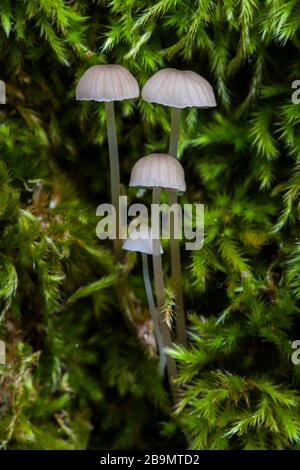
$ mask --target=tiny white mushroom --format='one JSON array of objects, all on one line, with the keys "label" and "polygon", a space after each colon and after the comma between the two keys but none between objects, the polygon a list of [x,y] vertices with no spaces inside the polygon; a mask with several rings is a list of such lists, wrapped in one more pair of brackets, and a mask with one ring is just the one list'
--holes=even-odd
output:
[{"label": "tiny white mushroom", "polygon": [[155,187],[164,188],[180,191],[186,191],[185,177],[183,167],[177,159],[168,154],[152,154],[139,159],[135,164],[131,173],[130,186],[138,187],[136,186],[155,188]]},{"label": "tiny white mushroom", "polygon": [[[120,187],[120,177],[119,160],[117,139],[114,108],[114,101],[120,101],[139,97],[139,87],[137,81],[125,67],[117,64],[100,64],[89,67],[80,79],[76,87],[76,99],[80,101],[90,101],[105,102],[107,121],[107,127],[110,165],[111,193],[112,203],[115,207],[117,216],[116,219],[118,222]],[[114,250],[118,259],[121,259],[121,244],[118,238],[114,242]],[[116,231],[118,235],[119,227],[117,221]]]},{"label": "tiny white mushroom", "polygon": [[1,80],[0,81],[0,104],[6,104],[6,89],[5,82]]},{"label": "tiny white mushroom", "polygon": [[[165,352],[164,351],[164,342],[160,328],[159,317],[159,313],[155,305],[152,289],[150,278],[148,260],[148,255],[153,255],[154,251],[153,241],[151,228],[143,224],[139,230],[134,230],[130,235],[128,239],[124,242],[123,247],[124,250],[136,252],[140,252],[142,257],[143,277],[150,312],[153,323],[156,338],[158,347],[159,357],[159,368],[161,375],[163,375],[167,361]],[[162,248],[160,245],[160,254],[164,253]]]},{"label": "tiny white mushroom", "polygon": [[[138,160],[135,164],[132,170],[130,182],[130,186],[138,187],[140,186],[152,188],[152,205],[160,205],[160,200],[161,188],[165,188],[173,192],[180,191],[185,191],[186,188],[183,168],[178,160],[170,155],[166,154],[152,154]],[[159,311],[163,316],[163,311],[165,304],[165,291],[163,270],[160,249],[160,239],[153,238],[153,244],[154,248],[153,253],[153,266],[155,289],[157,301],[157,306]],[[167,358],[167,365],[168,373],[170,380],[170,384],[173,396],[175,391],[171,378],[177,374],[176,362],[171,358]],[[172,341],[170,331],[164,318],[162,318],[161,325],[164,342],[166,346],[170,346]]]},{"label": "tiny white mushroom", "polygon": [[[143,253],[149,255],[153,255],[154,250],[153,247],[153,241],[152,232],[150,228],[146,225],[142,225],[140,230],[135,229],[126,240],[123,245],[123,249],[129,251],[138,252]],[[162,246],[160,246],[160,253],[163,254]]]},{"label": "tiny white mushroom", "polygon": [[[184,71],[171,68],[166,68],[155,73],[146,83],[142,91],[142,98],[146,101],[171,107],[171,129],[169,145],[169,153],[177,159],[178,140],[181,109],[185,108],[196,107],[207,108],[216,106],[216,102],[214,92],[212,87],[207,80],[198,74],[192,71]],[[172,279],[175,293],[176,311],[176,323],[177,337],[182,344],[186,344],[186,329],[183,298],[181,282],[181,266],[179,241],[171,236],[170,244],[171,252],[171,259]],[[172,205],[177,202],[177,195],[173,192],[169,192],[169,204]]]},{"label": "tiny white mushroom", "polygon": [[190,107],[212,107],[216,106],[216,102],[213,90],[211,86],[207,80],[198,74],[192,71],[184,71],[171,68],[166,68],[155,73],[146,83],[142,91],[142,98],[146,101],[160,104],[180,109]]},{"label": "tiny white mushroom", "polygon": [[79,81],[76,88],[76,100],[91,100],[101,102],[106,102],[121,101],[127,99],[133,99],[139,97],[139,86],[137,81],[125,67],[117,64],[100,64],[89,67]]}]

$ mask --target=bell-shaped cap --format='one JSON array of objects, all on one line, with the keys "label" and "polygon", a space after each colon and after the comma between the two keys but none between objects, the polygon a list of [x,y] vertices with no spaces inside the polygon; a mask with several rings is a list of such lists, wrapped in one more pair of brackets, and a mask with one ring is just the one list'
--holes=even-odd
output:
[{"label": "bell-shaped cap", "polygon": [[139,89],[138,82],[126,68],[117,64],[103,64],[99,65],[95,65],[87,69],[79,81],[76,87],[76,100],[92,100],[100,102],[122,101],[126,99],[137,98],[139,95]]},{"label": "bell-shaped cap", "polygon": [[[144,253],[149,255],[153,255],[154,250],[153,243],[152,232],[151,228],[146,225],[141,225],[139,230],[135,229],[130,235],[128,239],[124,242],[123,247],[124,250]],[[162,246],[160,244],[160,252],[162,255],[163,251]]]},{"label": "bell-shaped cap", "polygon": [[5,104],[6,102],[6,89],[5,84],[1,79],[0,82],[0,104]]},{"label": "bell-shaped cap", "polygon": [[212,107],[216,106],[216,102],[212,86],[208,82],[208,81],[198,74],[192,71],[183,71],[171,68],[166,68],[155,73],[146,83],[142,91],[142,98],[146,101],[177,108],[198,107]]},{"label": "bell-shaped cap", "polygon": [[158,187],[172,189],[179,191],[186,191],[185,177],[183,167],[177,159],[168,154],[152,154],[138,160],[134,166],[131,173],[130,186],[137,187],[137,186],[154,188],[152,187]]}]

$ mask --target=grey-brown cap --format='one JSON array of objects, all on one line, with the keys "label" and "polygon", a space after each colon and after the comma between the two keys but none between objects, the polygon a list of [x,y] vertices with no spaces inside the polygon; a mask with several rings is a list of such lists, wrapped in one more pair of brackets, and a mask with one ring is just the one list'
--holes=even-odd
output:
[{"label": "grey-brown cap", "polygon": [[157,103],[176,108],[199,107],[212,107],[216,106],[216,102],[212,86],[210,85],[208,81],[198,74],[192,71],[183,71],[171,68],[166,68],[155,73],[146,83],[142,91],[142,97],[145,101]]},{"label": "grey-brown cap", "polygon": [[129,71],[123,66],[116,64],[99,64],[88,68],[79,81],[76,87],[76,100],[92,100],[100,102],[123,101],[121,100],[136,98],[139,96],[139,86],[137,81]]}]

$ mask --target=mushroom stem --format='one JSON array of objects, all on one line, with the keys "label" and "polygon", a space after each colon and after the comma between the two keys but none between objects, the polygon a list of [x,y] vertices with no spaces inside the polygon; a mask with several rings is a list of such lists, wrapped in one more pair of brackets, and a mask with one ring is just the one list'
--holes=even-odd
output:
[{"label": "mushroom stem", "polygon": [[171,130],[169,144],[169,154],[176,158],[177,158],[178,148],[179,130],[181,109],[179,108],[171,108]]},{"label": "mushroom stem", "polygon": [[154,327],[155,334],[158,348],[159,358],[159,367],[160,375],[163,376],[166,364],[166,355],[164,351],[164,347],[163,340],[160,330],[159,325],[158,312],[155,306],[155,304],[152,289],[149,272],[148,257],[146,253],[142,253],[142,262],[144,283],[150,312]]},{"label": "mushroom stem", "polygon": [[119,206],[120,184],[120,177],[119,160],[116,127],[115,123],[114,102],[105,102],[106,115],[107,121],[108,147],[109,147],[110,170],[111,190],[111,202],[115,208],[116,214],[116,237],[113,242],[114,250],[117,260],[121,260],[123,255],[122,250],[122,246],[121,241],[119,238]]},{"label": "mushroom stem", "polygon": [[[181,344],[185,345],[187,344],[186,331],[186,324],[184,306],[182,287],[182,276],[180,252],[179,240],[174,237],[174,227],[177,226],[176,219],[177,215],[176,212],[171,220],[170,240],[171,262],[171,271],[173,288],[174,288],[176,308],[176,327],[177,339]],[[169,145],[169,154],[176,158],[177,158],[180,115],[180,108],[172,108],[171,113],[171,131]],[[177,203],[177,196],[176,191],[168,190],[168,200],[170,206]]]},{"label": "mushroom stem", "polygon": [[[165,295],[165,291],[163,271],[161,255],[160,248],[160,238],[153,238],[153,264],[154,280],[157,303],[157,306],[159,318],[160,328],[165,348],[166,347],[171,347],[172,343],[171,333],[169,328],[166,322],[164,317]],[[167,355],[167,368],[168,374],[171,390],[173,397],[175,393],[174,383],[173,385],[172,379],[177,373],[176,363],[174,359]],[[153,187],[153,193],[152,204],[160,204],[160,199],[161,187]]]}]

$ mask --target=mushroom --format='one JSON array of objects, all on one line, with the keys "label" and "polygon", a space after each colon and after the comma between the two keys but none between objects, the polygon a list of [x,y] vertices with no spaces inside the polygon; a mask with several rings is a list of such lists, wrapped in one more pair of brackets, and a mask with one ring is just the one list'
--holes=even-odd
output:
[{"label": "mushroom", "polygon": [[0,104],[6,104],[6,90],[5,83],[4,81],[0,80]]},{"label": "mushroom", "polygon": [[[142,98],[146,101],[160,104],[171,107],[171,130],[169,144],[169,154],[177,158],[180,115],[181,109],[189,107],[212,107],[216,106],[216,102],[213,90],[208,81],[193,71],[182,71],[171,68],[166,68],[154,74],[146,83],[142,91]],[[171,256],[172,281],[175,292],[176,310],[176,325],[177,337],[180,343],[186,344],[186,328],[181,280],[181,266],[179,241],[171,234],[170,246]],[[177,202],[177,195],[173,192],[169,192],[169,204],[172,205]]]},{"label": "mushroom", "polygon": [[[139,231],[136,230],[131,233],[128,239],[124,242],[123,247],[124,250],[136,252],[140,252],[142,257],[142,266],[144,283],[148,302],[149,309],[154,328],[158,348],[159,358],[159,366],[160,374],[163,376],[166,364],[166,355],[164,349],[164,344],[160,329],[158,312],[154,300],[150,278],[148,259],[148,255],[153,255],[153,242],[151,229],[147,225],[142,225]],[[164,253],[162,248],[160,245],[160,254]]]},{"label": "mushroom", "polygon": [[139,186],[144,187],[159,188],[163,188],[178,191],[185,191],[186,187],[183,167],[178,160],[169,154],[151,154],[138,160],[133,167],[131,174],[130,185],[135,187]]},{"label": "mushroom", "polygon": [[[160,200],[161,188],[165,188],[173,191],[184,191],[186,187],[184,177],[184,171],[179,161],[170,155],[166,154],[152,154],[138,160],[135,164],[132,170],[130,182],[130,186],[138,187],[140,186],[152,188],[153,192],[152,197],[152,205],[160,205]],[[165,292],[162,262],[160,250],[160,237],[156,238],[156,234],[154,234],[153,241],[153,265],[155,289],[157,301],[157,306],[161,316],[163,314],[163,310],[165,303]],[[170,331],[164,319],[161,320],[162,329],[162,335],[166,346],[171,346],[171,336]],[[167,362],[168,373],[170,378],[176,374],[176,362],[168,357]]]},{"label": "mushroom", "polygon": [[116,240],[114,240],[114,251],[119,261],[122,255],[121,242],[118,237],[119,231],[119,206],[120,184],[120,175],[118,149],[114,108],[114,101],[120,101],[139,97],[139,87],[137,81],[127,69],[120,65],[114,64],[102,64],[89,67],[80,79],[76,87],[76,99],[80,101],[85,100],[89,101],[91,100],[105,103],[109,152],[110,164],[111,192],[111,199],[116,211]]}]

